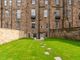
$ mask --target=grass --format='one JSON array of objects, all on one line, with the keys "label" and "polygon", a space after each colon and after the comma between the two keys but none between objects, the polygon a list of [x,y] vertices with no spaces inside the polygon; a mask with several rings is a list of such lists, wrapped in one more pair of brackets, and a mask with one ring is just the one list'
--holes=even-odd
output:
[{"label": "grass", "polygon": [[[80,42],[78,41],[73,41],[64,39],[54,38],[46,38],[44,42],[36,41],[32,39],[21,39],[11,42],[8,43],[3,45],[0,45],[0,60],[54,60],[54,57],[59,56],[64,60],[80,60]],[[44,55],[44,51],[45,52],[47,48],[52,48],[51,52],[50,50],[50,55],[48,56]],[[46,44],[46,47],[45,48],[41,48],[41,43]]]}]

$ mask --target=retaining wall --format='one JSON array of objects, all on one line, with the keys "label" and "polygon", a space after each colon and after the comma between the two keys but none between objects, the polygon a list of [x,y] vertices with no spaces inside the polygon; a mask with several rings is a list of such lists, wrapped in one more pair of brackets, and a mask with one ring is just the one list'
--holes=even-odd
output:
[{"label": "retaining wall", "polygon": [[80,31],[72,31],[68,32],[64,31],[65,32],[55,32],[51,33],[51,37],[62,38],[71,39],[76,40],[80,40]]},{"label": "retaining wall", "polygon": [[16,39],[25,37],[27,35],[23,32],[25,31],[15,30],[8,29],[0,28],[0,44],[6,43],[11,41],[16,40]]}]

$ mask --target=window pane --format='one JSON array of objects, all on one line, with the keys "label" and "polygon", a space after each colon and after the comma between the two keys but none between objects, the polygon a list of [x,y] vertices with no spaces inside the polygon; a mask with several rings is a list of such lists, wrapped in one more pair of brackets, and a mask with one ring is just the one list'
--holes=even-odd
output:
[{"label": "window pane", "polygon": [[17,19],[20,19],[21,17],[21,10],[17,10]]},{"label": "window pane", "polygon": [[45,4],[48,4],[48,0],[45,0]]},{"label": "window pane", "polygon": [[21,0],[16,0],[16,2],[17,6],[21,6]]},{"label": "window pane", "polygon": [[10,17],[9,16],[9,11],[8,10],[4,11],[6,12],[6,16]]},{"label": "window pane", "polygon": [[34,16],[36,16],[36,12],[35,9],[32,9],[31,11],[31,15]]},{"label": "window pane", "polygon": [[59,0],[54,0],[55,4],[55,5],[59,5]]},{"label": "window pane", "polygon": [[55,16],[59,16],[60,15],[59,10],[56,10],[54,13]]},{"label": "window pane", "polygon": [[7,0],[4,0],[4,5],[7,6]]},{"label": "window pane", "polygon": [[12,0],[9,1],[10,7],[12,4]]},{"label": "window pane", "polygon": [[70,4],[72,4],[72,0],[68,0],[68,4],[72,5]]},{"label": "window pane", "polygon": [[35,23],[32,23],[32,28],[35,28]]},{"label": "window pane", "polygon": [[44,17],[48,17],[48,10],[44,10]]},{"label": "window pane", "polygon": [[32,0],[32,4],[35,4],[35,0]]},{"label": "window pane", "polygon": [[0,1],[0,6],[1,4],[1,0]]}]

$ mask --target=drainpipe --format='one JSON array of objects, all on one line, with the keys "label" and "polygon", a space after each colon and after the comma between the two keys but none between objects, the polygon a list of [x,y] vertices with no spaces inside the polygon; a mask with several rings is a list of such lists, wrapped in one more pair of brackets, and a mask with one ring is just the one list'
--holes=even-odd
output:
[{"label": "drainpipe", "polygon": [[48,1],[48,37],[50,37],[50,1]]},{"label": "drainpipe", "polygon": [[40,4],[39,1],[41,0],[38,0],[38,39],[40,39]]},{"label": "drainpipe", "polygon": [[1,0],[1,29],[2,27],[2,22],[3,10],[3,0]]},{"label": "drainpipe", "polygon": [[64,26],[65,14],[65,0],[63,0],[63,16],[62,25],[62,29],[64,32]]},{"label": "drainpipe", "polygon": [[13,1],[14,0],[10,0],[12,1],[10,8],[11,6],[11,30],[13,28],[12,21],[13,20],[12,17],[12,11],[13,3],[12,5]]}]

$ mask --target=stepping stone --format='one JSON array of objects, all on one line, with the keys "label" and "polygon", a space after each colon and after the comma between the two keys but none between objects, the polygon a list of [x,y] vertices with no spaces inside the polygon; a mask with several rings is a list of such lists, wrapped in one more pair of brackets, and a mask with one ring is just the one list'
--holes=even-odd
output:
[{"label": "stepping stone", "polygon": [[46,44],[43,45],[46,46]]},{"label": "stepping stone", "polygon": [[34,40],[37,40],[35,37]]},{"label": "stepping stone", "polygon": [[53,59],[58,60],[62,60],[61,57],[56,57]]},{"label": "stepping stone", "polygon": [[37,57],[34,56],[31,58],[35,59]]},{"label": "stepping stone", "polygon": [[40,40],[44,40],[43,36],[42,38],[41,36]]},{"label": "stepping stone", "polygon": [[44,52],[45,55],[50,55],[50,53],[48,52]]},{"label": "stepping stone", "polygon": [[48,48],[46,49],[50,51],[51,49],[52,48]]},{"label": "stepping stone", "polygon": [[43,45],[41,47],[43,48],[47,45],[42,43],[41,45]]},{"label": "stepping stone", "polygon": [[41,46],[43,48],[46,46]]},{"label": "stepping stone", "polygon": [[40,45],[44,44],[42,43],[41,41]]},{"label": "stepping stone", "polygon": [[41,42],[40,41],[40,45],[43,45],[45,43]]}]

